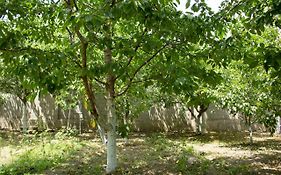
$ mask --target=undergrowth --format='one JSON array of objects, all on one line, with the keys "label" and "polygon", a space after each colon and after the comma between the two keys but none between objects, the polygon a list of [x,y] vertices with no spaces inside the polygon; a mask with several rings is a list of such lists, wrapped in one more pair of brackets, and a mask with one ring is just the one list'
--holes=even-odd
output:
[{"label": "undergrowth", "polygon": [[164,151],[168,151],[172,154],[174,154],[176,161],[175,171],[182,174],[195,175],[210,174],[219,175],[223,175],[227,174],[229,175],[246,174],[250,171],[248,165],[232,165],[228,163],[223,159],[211,160],[205,158],[205,154],[199,153],[195,151],[193,147],[188,144],[191,141],[183,139],[179,141],[172,140],[168,138],[162,134],[154,134],[147,139],[150,145],[153,145],[153,147],[158,154],[160,154]]},{"label": "undergrowth", "polygon": [[49,168],[54,167],[68,159],[74,152],[78,150],[82,147],[80,143],[76,138],[68,136],[63,133],[59,132],[55,135],[43,132],[44,133],[28,136],[24,136],[19,143],[19,153],[13,154],[11,163],[9,163],[0,167],[0,174],[7,175],[18,175],[30,173],[39,173]]}]

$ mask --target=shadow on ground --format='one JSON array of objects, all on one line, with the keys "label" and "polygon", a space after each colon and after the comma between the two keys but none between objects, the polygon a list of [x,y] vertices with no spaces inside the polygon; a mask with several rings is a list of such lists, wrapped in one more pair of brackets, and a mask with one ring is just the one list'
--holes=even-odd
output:
[{"label": "shadow on ground", "polygon": [[[130,136],[129,142],[126,142],[125,139],[118,139],[118,168],[115,174],[125,174],[129,175],[138,174],[146,174],[150,175],[161,174],[181,174],[200,175],[204,174],[208,175],[243,174],[281,174],[281,138],[277,137],[271,138],[266,135],[255,135],[253,145],[248,144],[247,133],[227,133],[211,133],[203,135],[195,135],[194,133],[148,134],[134,134]],[[86,175],[104,174],[106,162],[106,151],[99,138],[94,134],[90,134],[76,137],[79,141],[80,149],[74,152],[64,161],[51,167],[41,174],[52,175],[56,174],[65,175],[77,174]],[[1,138],[9,140],[11,136],[1,134]],[[21,136],[16,135],[16,140],[21,138]]]}]

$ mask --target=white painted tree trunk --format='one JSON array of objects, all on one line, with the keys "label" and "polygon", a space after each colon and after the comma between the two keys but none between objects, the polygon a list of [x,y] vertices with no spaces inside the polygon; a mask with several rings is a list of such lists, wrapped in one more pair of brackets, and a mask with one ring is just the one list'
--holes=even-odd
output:
[{"label": "white painted tree trunk", "polygon": [[250,144],[253,144],[253,136],[252,125],[250,122],[249,127],[249,134]]},{"label": "white painted tree trunk", "polygon": [[97,123],[97,126],[99,134],[101,138],[103,144],[106,145],[107,145],[107,138],[106,140],[105,130],[101,127],[99,123]]},{"label": "white painted tree trunk", "polygon": [[72,128],[70,128],[71,112],[71,109],[68,109],[67,120],[66,128],[67,130]]},{"label": "white painted tree trunk", "polygon": [[206,126],[207,114],[205,111],[202,115],[201,120],[202,118],[202,122],[201,126],[202,132],[203,134],[207,133]]},{"label": "white painted tree trunk", "polygon": [[201,134],[202,132],[201,118],[201,116],[197,116],[196,119],[196,132],[197,134]]},{"label": "white painted tree trunk", "polygon": [[28,127],[28,108],[26,107],[28,107],[27,103],[25,103],[23,108],[23,112],[21,120],[22,124],[23,133],[27,133]]},{"label": "white painted tree trunk", "polygon": [[76,111],[77,114],[78,112],[79,116],[79,131],[81,135],[83,131],[82,127],[82,123],[84,119],[82,107],[82,103],[83,102],[79,101]]},{"label": "white painted tree trunk", "polygon": [[116,140],[116,128],[117,120],[115,108],[114,103],[114,99],[108,95],[107,100],[107,105],[108,121],[108,125],[109,125],[107,133],[107,162],[106,173],[109,174],[115,171],[117,166],[117,156],[116,147],[117,149]]},{"label": "white painted tree trunk", "polygon": [[279,116],[277,119],[276,132],[276,134],[281,134],[281,126],[280,125],[281,121]]}]

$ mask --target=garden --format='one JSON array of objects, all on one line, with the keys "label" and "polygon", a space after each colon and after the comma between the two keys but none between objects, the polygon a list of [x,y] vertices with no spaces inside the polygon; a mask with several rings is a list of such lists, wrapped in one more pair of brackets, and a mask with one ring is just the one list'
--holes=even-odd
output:
[{"label": "garden", "polygon": [[21,0],[1,0],[0,5],[0,154],[0,174],[201,174],[281,174],[280,139],[281,93],[281,29],[281,2],[276,0],[220,0],[216,1],[204,0],[146,0],[142,1],[126,0]]}]

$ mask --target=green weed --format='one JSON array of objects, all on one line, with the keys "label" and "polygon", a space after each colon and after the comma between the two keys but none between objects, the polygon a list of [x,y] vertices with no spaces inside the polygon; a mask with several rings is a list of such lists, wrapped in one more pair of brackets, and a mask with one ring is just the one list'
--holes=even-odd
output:
[{"label": "green weed", "polygon": [[78,150],[81,146],[74,138],[52,139],[48,136],[49,137],[39,136],[43,138],[33,141],[26,142],[28,141],[22,139],[22,142],[29,145],[29,147],[26,147],[24,151],[20,154],[13,157],[13,162],[7,165],[0,167],[0,174],[7,175],[11,174],[12,175],[22,174],[29,173],[38,173],[51,167],[55,167],[56,166],[70,157],[74,152]]}]

